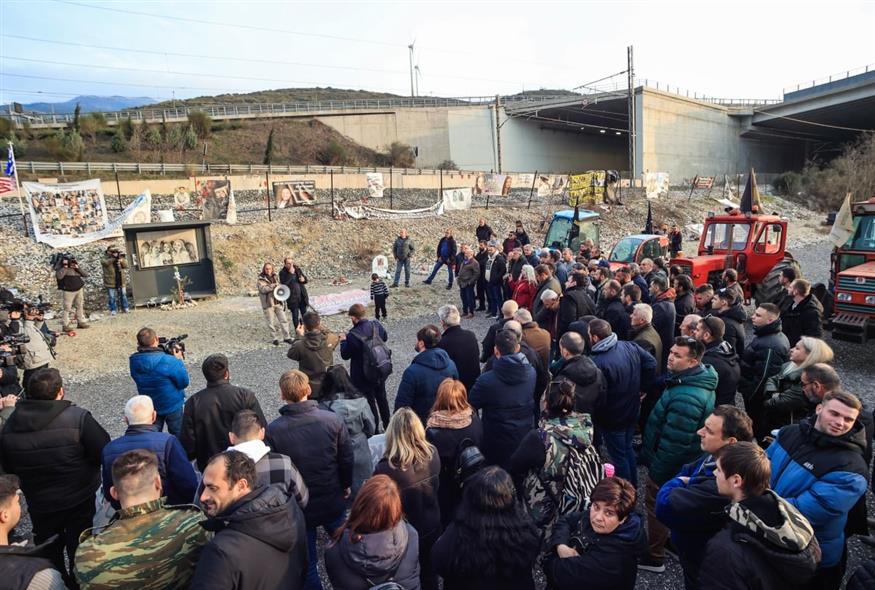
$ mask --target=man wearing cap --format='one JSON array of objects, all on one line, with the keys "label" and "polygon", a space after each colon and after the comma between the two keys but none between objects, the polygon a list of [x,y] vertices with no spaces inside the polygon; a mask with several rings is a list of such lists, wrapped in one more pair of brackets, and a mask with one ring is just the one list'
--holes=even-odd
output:
[{"label": "man wearing cap", "polygon": [[125,258],[125,254],[116,246],[111,246],[105,251],[106,256],[101,262],[102,266],[104,287],[107,291],[109,311],[112,316],[116,315],[119,305],[123,313],[129,313],[129,304],[126,293],[126,270],[128,266]]}]

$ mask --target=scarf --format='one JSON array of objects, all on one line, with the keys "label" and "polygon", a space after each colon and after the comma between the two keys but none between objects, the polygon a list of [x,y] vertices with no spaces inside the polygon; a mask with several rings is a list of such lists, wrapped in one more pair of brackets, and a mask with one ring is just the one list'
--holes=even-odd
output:
[{"label": "scarf", "polygon": [[599,353],[607,351],[611,349],[616,346],[618,339],[617,335],[613,333],[592,346],[592,353]]},{"label": "scarf", "polygon": [[665,291],[660,294],[656,299],[657,301],[674,300],[676,297],[676,293],[674,289],[670,287]]},{"label": "scarf", "polygon": [[427,422],[427,427],[454,429],[462,429],[468,427],[472,422],[472,416],[473,410],[469,408],[460,412],[453,413],[443,410],[434,411],[429,416]]}]

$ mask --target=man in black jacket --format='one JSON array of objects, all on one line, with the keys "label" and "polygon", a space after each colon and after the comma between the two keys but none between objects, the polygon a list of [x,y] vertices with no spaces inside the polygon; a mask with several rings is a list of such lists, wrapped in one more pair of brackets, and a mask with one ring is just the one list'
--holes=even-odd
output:
[{"label": "man in black jacket", "polygon": [[213,353],[202,362],[202,370],[207,383],[206,387],[189,398],[184,404],[182,429],[179,438],[190,460],[196,460],[199,471],[203,472],[210,458],[228,447],[228,437],[235,414],[241,410],[248,409],[255,411],[264,424],[266,421],[259,403],[254,393],[248,389],[232,385],[230,381],[229,361],[225,355]]},{"label": "man in black jacket", "polygon": [[674,300],[675,312],[675,335],[682,335],[680,331],[680,326],[686,316],[696,312],[695,301],[693,295],[693,283],[691,278],[687,275],[681,274],[674,279],[674,286],[676,295]]},{"label": "man in black jacket", "polygon": [[724,325],[722,320],[712,316],[699,320],[696,330],[695,337],[706,346],[702,362],[712,366],[718,374],[718,383],[715,393],[715,405],[734,405],[741,370],[738,357],[731,344],[723,340]]},{"label": "man in black jacket", "polygon": [[305,588],[321,589],[316,566],[318,559],[316,548],[317,529],[321,526],[330,534],[342,525],[347,500],[351,492],[354,458],[348,432],[343,419],[333,412],[319,409],[316,401],[307,399],[311,392],[307,376],[299,370],[290,370],[282,374],[279,382],[282,400],[287,404],[280,409],[280,416],[267,426],[267,444],[275,451],[288,456],[301,473],[309,491],[309,501],[304,513],[306,523],[309,560]]},{"label": "man in black jacket", "polygon": [[503,302],[503,291],[504,277],[507,271],[506,261],[504,256],[500,252],[498,245],[495,241],[490,241],[487,246],[487,256],[483,270],[486,283],[488,306],[487,317],[498,319],[499,315],[499,310]]},{"label": "man in black jacket", "polygon": [[612,332],[621,340],[627,340],[631,326],[629,314],[628,314],[619,297],[621,289],[620,283],[615,280],[610,280],[602,288],[600,302],[601,309],[597,316],[610,324]]},{"label": "man in black jacket", "polygon": [[774,304],[762,303],[756,310],[752,319],[754,337],[740,356],[741,375],[738,388],[744,399],[745,409],[753,421],[755,437],[759,440],[768,434],[768,425],[765,413],[763,393],[766,381],[781,370],[782,365],[789,359],[789,342],[783,333],[779,309]]},{"label": "man in black jacket", "polygon": [[503,328],[507,321],[513,319],[514,314],[518,311],[519,307],[516,301],[511,299],[502,303],[501,312],[501,317],[494,323],[490,325],[482,341],[481,351],[479,357],[480,362],[483,363],[493,356],[494,350],[495,334]]},{"label": "man in black jacket", "polygon": [[741,354],[745,347],[746,334],[745,325],[747,317],[741,302],[737,300],[734,291],[726,289],[721,289],[714,296],[712,300],[712,308],[711,315],[724,321],[724,340],[732,345],[737,354]]},{"label": "man in black jacket", "polygon": [[650,288],[652,313],[652,325],[659,335],[662,342],[662,359],[657,359],[664,369],[667,364],[669,353],[674,343],[674,333],[676,310],[673,302],[674,296],[674,290],[668,287],[668,279],[662,273],[656,273],[650,281]]},{"label": "man in black jacket", "polygon": [[478,305],[475,311],[486,311],[486,305],[487,290],[485,276],[485,267],[488,256],[487,245],[487,240],[479,240],[478,249],[473,257],[479,265],[479,273],[476,286],[476,297]]},{"label": "man in black jacket", "polygon": [[376,335],[385,343],[388,339],[388,334],[384,326],[376,320],[369,320],[366,316],[367,311],[363,304],[357,303],[349,307],[348,315],[353,325],[352,329],[346,334],[340,334],[340,348],[341,358],[350,361],[350,377],[354,386],[366,396],[375,420],[381,420],[384,428],[388,425],[390,415],[384,379],[377,382],[369,381],[365,375],[365,368],[368,340]]},{"label": "man in black jacket", "polygon": [[63,563],[62,551],[66,547],[71,573],[80,533],[91,525],[95,512],[95,493],[99,486],[102,450],[111,439],[89,412],[65,400],[62,377],[56,368],[38,370],[30,379],[27,399],[20,400],[4,428],[0,445],[3,471],[18,476],[27,501],[37,545],[44,543],[54,535],[61,535],[64,542],[54,550],[55,563]]},{"label": "man in black jacket", "polygon": [[604,377],[601,371],[594,363],[589,356],[584,356],[585,344],[582,336],[575,332],[566,332],[559,339],[559,350],[563,361],[555,377],[563,377],[575,383],[575,411],[589,414],[593,416],[604,406],[606,399],[606,386]]},{"label": "man in black jacket", "polygon": [[595,314],[595,305],[588,293],[589,281],[587,274],[581,271],[576,271],[571,273],[560,305],[557,334],[561,336],[567,332],[569,324],[584,316]]},{"label": "man in black jacket", "polygon": [[238,451],[225,451],[213,458],[204,473],[201,501],[209,518],[202,526],[216,535],[202,550],[190,589],[197,590],[268,588],[303,588],[308,560],[304,519],[297,501],[278,486],[257,487],[256,466],[250,457]]},{"label": "man in black jacket", "polygon": [[453,236],[453,230],[449,228],[445,231],[445,235],[439,241],[436,250],[436,255],[435,264],[428,278],[423,281],[424,284],[431,284],[433,280],[441,268],[446,265],[448,273],[448,279],[447,290],[452,289],[453,280],[454,276],[453,272],[457,251],[457,246]]},{"label": "man in black jacket", "polygon": [[489,226],[484,218],[479,218],[478,225],[475,231],[477,242],[482,243],[487,242],[496,237],[491,227]]},{"label": "man in black jacket", "polygon": [[472,331],[461,328],[460,323],[460,315],[457,307],[453,305],[444,305],[439,308],[438,314],[443,332],[437,347],[445,350],[450,358],[455,364],[459,375],[459,379],[465,386],[469,391],[480,374],[480,365],[478,361],[480,351],[476,335]]},{"label": "man in black jacket", "polygon": [[822,338],[823,307],[811,292],[811,283],[804,279],[795,279],[790,286],[790,298],[785,308],[781,310],[782,329],[789,342],[790,347],[794,346],[802,336],[809,336],[817,338]]}]

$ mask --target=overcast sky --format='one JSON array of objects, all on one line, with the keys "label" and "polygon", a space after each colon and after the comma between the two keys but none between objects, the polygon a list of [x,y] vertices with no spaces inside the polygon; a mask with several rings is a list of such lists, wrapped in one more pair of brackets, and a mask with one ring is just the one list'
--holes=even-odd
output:
[{"label": "overcast sky", "polygon": [[[375,90],[410,95],[408,44],[415,42],[415,61],[421,71],[420,95],[481,96],[543,88],[570,88],[626,70],[626,46],[634,45],[636,77],[718,98],[781,98],[782,89],[875,63],[875,1],[790,2],[763,0],[755,2],[643,2],[614,0],[610,2],[330,2],[178,1],[169,2],[0,0],[0,102],[64,101],[79,94],[145,96],[163,99],[278,88],[322,86]],[[626,85],[623,76],[599,83]]]}]

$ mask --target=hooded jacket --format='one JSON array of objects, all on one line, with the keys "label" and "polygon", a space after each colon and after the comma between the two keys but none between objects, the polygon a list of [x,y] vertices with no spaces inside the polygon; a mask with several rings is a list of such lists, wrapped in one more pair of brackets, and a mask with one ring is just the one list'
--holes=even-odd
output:
[{"label": "hooded jacket", "polygon": [[496,358],[491,370],[480,375],[469,395],[469,401],[474,408],[482,411],[484,435],[483,453],[489,463],[506,467],[510,457],[523,437],[534,425],[534,397],[536,378],[535,370],[520,352]]},{"label": "hooded jacket", "polygon": [[276,588],[302,588],[308,560],[305,522],[297,501],[283,492],[277,485],[257,488],[230,506],[222,513],[202,523],[204,528],[215,533],[213,540],[202,550],[190,590],[234,589],[239,590],[266,590]]},{"label": "hooded jacket", "polygon": [[371,337],[375,328],[377,334],[385,343],[388,338],[388,334],[383,325],[375,320],[361,320],[350,330],[347,338],[340,343],[341,359],[350,360],[350,377],[354,385],[362,391],[371,391],[375,385],[369,382],[364,375],[364,365],[365,343],[362,338],[366,339]]},{"label": "hooded jacket", "polygon": [[723,320],[725,329],[723,340],[730,343],[733,347],[737,354],[741,354],[745,347],[746,333],[745,324],[747,320],[747,316],[741,304],[737,303],[723,311],[712,311],[712,315]]},{"label": "hooded jacket", "polygon": [[560,304],[558,326],[558,333],[560,336],[566,332],[570,323],[586,315],[594,315],[595,311],[595,305],[588,293],[586,285],[576,285],[573,287],[567,288],[561,300]]},{"label": "hooded jacket", "polygon": [[575,411],[592,415],[602,410],[606,403],[607,388],[605,378],[601,370],[591,358],[583,355],[567,358],[557,373],[556,378],[563,377],[575,383]]},{"label": "hooded jacket", "polygon": [[448,378],[458,379],[458,372],[455,364],[449,357],[446,351],[440,348],[430,348],[418,353],[403,373],[396,397],[394,408],[395,412],[402,407],[411,407],[425,426],[429,413],[434,403],[438,387],[443,380]]},{"label": "hooded jacket", "polygon": [[[637,563],[639,556],[646,554],[647,548],[644,526],[638,514],[633,511],[611,534],[601,534],[594,531],[590,522],[589,511],[570,514],[559,519],[549,542],[550,551],[543,568],[550,588],[561,590],[575,590],[582,588],[597,590],[634,590],[637,578]],[[579,557],[559,558],[553,549],[560,544],[574,546],[580,553]]]},{"label": "hooded jacket", "polygon": [[823,554],[821,568],[831,567],[839,563],[845,547],[845,528],[849,512],[866,491],[868,468],[863,458],[866,442],[865,429],[859,421],[843,436],[831,436],[814,429],[816,417],[782,428],[766,452],[771,462],[772,470],[770,483],[772,489],[800,511],[813,527]]},{"label": "hooded jacket", "polygon": [[656,360],[648,353],[635,343],[619,341],[616,334],[612,334],[593,345],[591,354],[593,362],[602,371],[608,393],[605,404],[594,416],[597,428],[609,431],[625,430],[636,423],[640,406],[640,393],[649,389],[653,381],[656,367]]},{"label": "hooded jacket", "polygon": [[443,333],[437,347],[447,352],[448,356],[456,366],[458,373],[459,379],[465,386],[468,392],[480,374],[480,364],[478,360],[480,353],[477,337],[472,331],[463,329],[459,326],[448,326]]},{"label": "hooded jacket", "polygon": [[711,366],[700,366],[677,374],[669,373],[666,380],[666,389],[655,405],[649,416],[645,430],[641,454],[641,461],[649,467],[649,477],[660,486],[676,474],[684,464],[691,462],[702,454],[699,438],[697,432],[703,425],[706,418],[713,411],[718,377],[716,372]]},{"label": "hooded jacket", "polygon": [[729,404],[734,405],[741,371],[738,356],[731,343],[724,341],[717,341],[707,344],[701,363],[712,366],[718,374],[718,380],[715,405]]},{"label": "hooded jacket", "polygon": [[354,543],[350,537],[350,533],[346,530],[339,540],[329,545],[325,551],[325,567],[333,587],[339,590],[368,590],[377,584],[392,581],[396,583],[405,590],[420,590],[419,539],[416,530],[408,523],[402,521],[389,530],[361,535]]},{"label": "hooded jacket", "polygon": [[779,372],[781,367],[789,358],[789,343],[786,336],[782,332],[782,324],[780,318],[771,323],[760,327],[754,327],[754,338],[740,356],[741,375],[738,388],[746,400],[763,391],[768,379]]},{"label": "hooded jacket", "polygon": [[66,510],[93,498],[100,484],[100,471],[102,450],[110,440],[109,436],[88,411],[78,407],[66,400],[46,400],[22,399],[17,403],[14,411],[4,426],[0,440],[3,472],[18,475],[31,512],[47,513]]},{"label": "hooded jacket", "polygon": [[335,334],[324,329],[322,330],[306,331],[302,337],[297,337],[291,346],[287,354],[288,358],[299,363],[299,369],[308,376],[312,392],[310,397],[317,400],[321,399],[321,386],[327,367],[332,365],[334,361],[334,351],[339,341],[339,337]]},{"label": "hooded jacket", "polygon": [[621,340],[628,340],[629,333],[631,326],[630,317],[618,296],[610,298],[603,297],[604,304],[598,316],[610,324],[613,333]]},{"label": "hooded jacket", "polygon": [[780,590],[801,586],[814,575],[821,557],[821,551],[810,524],[798,510],[772,490],[767,490],[762,496],[753,497],[729,505],[727,512],[729,524],[708,542],[699,577],[701,587],[725,590]]},{"label": "hooded jacket", "polygon": [[373,461],[367,439],[376,434],[376,422],[371,409],[366,398],[362,396],[356,397],[339,396],[333,399],[320,401],[320,407],[326,410],[334,412],[344,420],[353,450],[354,460],[352,490],[353,498],[366,479],[370,477],[373,472]]},{"label": "hooded jacket", "polygon": [[129,359],[130,374],[137,387],[138,394],[148,396],[152,399],[155,410],[160,417],[172,414],[182,409],[185,399],[185,389],[189,384],[189,377],[183,361],[159,349],[145,348],[131,355]]},{"label": "hooded jacket", "polygon": [[787,338],[791,347],[795,345],[802,336],[810,336],[822,339],[823,308],[819,301],[811,293],[793,308],[792,298],[788,306],[782,310],[781,319],[783,326],[783,331]]}]

